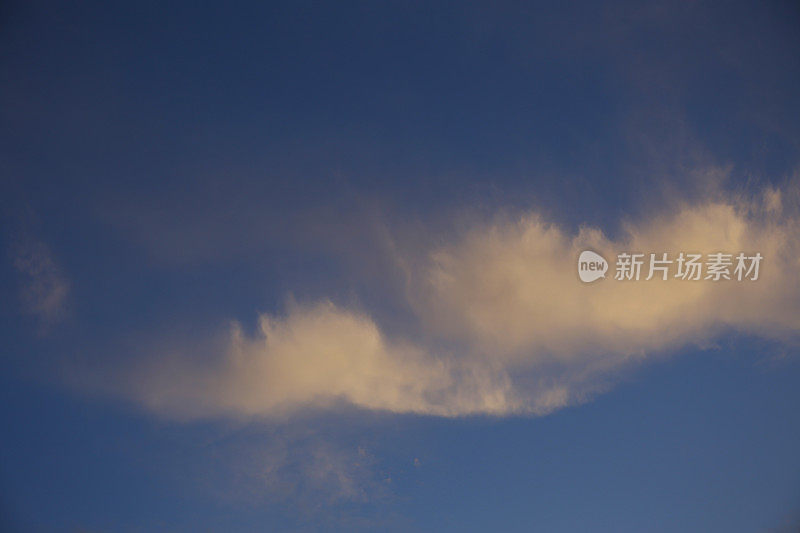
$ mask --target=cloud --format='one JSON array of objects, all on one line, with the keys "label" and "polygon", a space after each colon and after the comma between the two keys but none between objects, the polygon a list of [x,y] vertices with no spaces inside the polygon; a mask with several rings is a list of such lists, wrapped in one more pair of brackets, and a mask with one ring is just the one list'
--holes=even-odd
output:
[{"label": "cloud", "polygon": [[[249,335],[236,323],[220,347],[195,339],[205,350],[179,349],[153,355],[125,374],[124,386],[114,388],[155,412],[174,417],[281,417],[298,410],[347,404],[368,410],[448,416],[479,414],[544,413],[587,400],[611,386],[622,372],[652,357],[692,344],[706,347],[723,332],[731,330],[779,341],[795,341],[800,330],[800,219],[797,206],[798,188],[795,183],[780,189],[770,188],[754,196],[712,194],[699,201],[678,201],[646,219],[625,222],[622,232],[612,239],[596,227],[582,227],[575,233],[548,221],[534,211],[476,222],[430,247],[391,246],[405,275],[406,295],[417,324],[416,333],[390,334],[392,324],[379,324],[373,316],[326,301],[303,305],[291,304],[285,316],[261,315],[257,332]],[[620,252],[669,253],[760,252],[764,257],[758,281],[689,282],[675,279],[632,282],[606,280],[587,285],[578,281],[576,259],[583,249],[593,249],[611,260]]]},{"label": "cloud", "polygon": [[21,276],[20,296],[23,309],[26,313],[36,316],[44,327],[51,325],[64,317],[65,307],[69,293],[69,283],[54,259],[49,247],[43,242],[31,239],[26,239],[17,243],[12,252],[14,266]]},{"label": "cloud", "polygon": [[390,474],[386,472],[367,446],[343,442],[327,433],[323,437],[318,431],[282,425],[266,429],[262,429],[254,433],[237,431],[234,436],[212,446],[212,451],[216,457],[224,459],[210,468],[205,460],[198,461],[198,468],[209,483],[205,488],[219,499],[242,501],[258,504],[292,501],[309,516],[316,511],[353,503],[365,503],[389,497]]},{"label": "cloud", "polygon": [[212,415],[250,416],[281,413],[302,407],[328,405],[342,401],[367,409],[445,415],[504,412],[512,405],[508,381],[502,374],[489,369],[484,361],[436,357],[409,343],[389,341],[369,317],[339,307],[328,301],[305,307],[294,305],[286,317],[261,316],[258,333],[249,338],[237,323],[233,325],[224,354],[208,363],[198,363],[197,353],[165,355],[138,372],[140,378],[133,381],[131,392],[142,403],[154,411],[185,417]]},{"label": "cloud", "polygon": [[215,505],[233,506],[242,511],[270,515],[272,527],[294,531],[339,530],[386,529],[385,523],[395,517],[392,505],[397,501],[394,490],[398,482],[407,481],[413,474],[407,460],[408,452],[400,452],[404,461],[379,456],[375,453],[388,437],[375,435],[392,430],[375,417],[331,417],[319,412],[317,416],[296,417],[286,423],[236,423],[196,424],[188,435],[168,432],[167,460],[163,466],[164,488]]},{"label": "cloud", "polygon": [[[457,242],[433,251],[416,288],[417,307],[428,327],[451,338],[461,339],[483,352],[512,361],[529,361],[550,358],[565,361],[601,353],[639,355],[681,344],[706,340],[726,327],[767,336],[796,332],[800,326],[800,295],[798,269],[800,234],[796,212],[787,215],[780,206],[780,191],[768,189],[762,198],[752,201],[716,200],[693,204],[681,203],[673,210],[635,224],[628,222],[619,238],[612,241],[596,228],[584,227],[574,236],[532,213],[472,229]],[[578,283],[575,261],[582,250],[592,249],[611,259],[621,252],[668,253],[673,259],[681,252],[759,252],[765,257],[759,281],[744,283],[689,282],[672,278],[666,281]]]}]

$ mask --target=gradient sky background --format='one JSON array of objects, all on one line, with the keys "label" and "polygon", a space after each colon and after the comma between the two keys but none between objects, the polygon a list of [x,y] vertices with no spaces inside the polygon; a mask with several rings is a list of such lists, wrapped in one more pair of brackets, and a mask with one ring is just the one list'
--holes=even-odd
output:
[{"label": "gradient sky background", "polygon": [[[800,10],[793,2],[588,2],[556,7],[528,3],[350,2],[341,3],[47,2],[5,2],[0,10],[0,169],[3,184],[2,349],[0,378],[0,526],[8,531],[487,531],[797,531],[800,524],[800,373],[795,315],[773,334],[775,320],[750,317],[701,337],[659,346],[654,356],[615,371],[613,380],[541,417],[540,412],[438,416],[401,408],[375,409],[345,402],[319,406],[311,401],[287,410],[182,417],[141,400],[117,377],[139,361],[173,349],[212,358],[217,334],[236,320],[249,339],[257,336],[259,314],[285,318],[293,307],[325,300],[371,317],[384,335],[458,353],[467,341],[427,337],[384,238],[389,233],[419,256],[438,246],[457,246],[460,229],[505,213],[535,212],[571,235],[587,224],[615,239],[678,196],[692,203],[781,189],[785,199],[800,190]],[[796,271],[784,278],[789,310],[798,310]],[[796,244],[796,218],[786,214],[788,239]],[[99,386],[83,375],[103,376]]]}]

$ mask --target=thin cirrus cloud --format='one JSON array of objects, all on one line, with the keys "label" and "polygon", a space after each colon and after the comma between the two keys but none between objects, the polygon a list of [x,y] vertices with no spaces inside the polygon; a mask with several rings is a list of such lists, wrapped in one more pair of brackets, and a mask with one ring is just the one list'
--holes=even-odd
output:
[{"label": "thin cirrus cloud", "polygon": [[[800,310],[798,185],[791,184],[781,189],[769,188],[752,197],[714,194],[702,201],[676,202],[670,210],[625,226],[613,240],[595,227],[583,227],[575,234],[533,212],[480,222],[438,245],[398,253],[399,271],[405,272],[405,296],[418,324],[418,335],[397,336],[367,313],[338,305],[324,298],[307,305],[292,304],[284,316],[261,315],[257,332],[249,336],[235,323],[219,349],[202,358],[190,350],[157,354],[126,375],[124,386],[114,388],[152,411],[170,417],[281,417],[298,409],[327,408],[343,403],[367,410],[444,416],[542,414],[585,401],[611,386],[622,372],[652,357],[691,344],[703,346],[713,342],[721,332],[731,330],[782,342],[794,342],[800,327]],[[611,260],[619,252],[669,253],[760,252],[764,257],[758,281],[691,282],[676,279],[628,282],[606,279],[586,286],[577,279],[576,260],[583,249],[593,249]]]},{"label": "thin cirrus cloud", "polygon": [[328,508],[342,502],[364,503],[382,499],[389,494],[388,488],[392,481],[390,472],[381,469],[377,458],[364,446],[343,443],[329,437],[323,438],[308,429],[300,430],[296,427],[280,426],[240,437],[232,442],[214,446],[215,453],[227,467],[212,475],[209,489],[222,500],[247,501],[255,503],[284,503],[291,499],[308,516],[326,510],[318,508],[321,500]]},{"label": "thin cirrus cloud", "polygon": [[55,260],[49,247],[44,242],[31,238],[19,239],[11,253],[14,266],[20,276],[20,297],[23,311],[37,318],[43,327],[50,326],[64,317],[67,300],[69,295],[70,285],[68,280]]}]

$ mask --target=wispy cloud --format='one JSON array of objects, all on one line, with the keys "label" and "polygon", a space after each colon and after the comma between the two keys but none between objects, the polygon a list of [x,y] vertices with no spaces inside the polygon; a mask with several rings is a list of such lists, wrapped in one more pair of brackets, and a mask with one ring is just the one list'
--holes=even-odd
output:
[{"label": "wispy cloud", "polygon": [[[278,417],[298,409],[328,407],[343,403],[370,410],[449,416],[477,414],[545,413],[586,400],[610,386],[622,371],[649,358],[689,344],[708,345],[725,329],[772,339],[795,339],[800,327],[800,309],[798,188],[796,184],[780,189],[769,188],[754,196],[711,195],[700,201],[675,203],[671,209],[627,225],[614,240],[592,226],[573,233],[531,212],[479,222],[433,247],[397,253],[406,277],[406,294],[419,326],[415,335],[388,335],[392,329],[364,312],[337,305],[325,299],[309,305],[292,304],[285,315],[261,315],[257,332],[249,335],[234,323],[223,347],[199,353],[190,349],[154,354],[115,385],[115,389],[161,415],[184,417]],[[592,249],[610,258],[623,251],[670,252],[758,251],[765,257],[759,281],[742,283],[688,282],[677,280],[626,283],[609,281],[583,286],[576,277],[576,259],[582,249]]]},{"label": "wispy cloud", "polygon": [[214,431],[181,443],[181,475],[175,479],[180,489],[219,503],[263,509],[272,508],[300,530],[314,531],[334,527],[345,529],[377,529],[394,518],[395,484],[409,479],[414,466],[407,453],[400,462],[378,458],[374,448],[381,443],[370,437],[379,426],[374,418],[368,423],[363,417],[344,425],[341,418],[311,416],[298,417],[286,422],[249,424],[213,425]]},{"label": "wispy cloud", "polygon": [[261,504],[264,500],[280,501],[291,500],[298,503],[308,502],[309,506],[324,504],[328,507],[349,503],[366,503],[388,495],[387,488],[391,480],[386,473],[382,474],[376,459],[367,447],[352,443],[345,444],[327,436],[322,437],[312,430],[278,426],[266,432],[260,431],[249,438],[240,436],[234,440],[235,444],[225,443],[213,447],[214,453],[225,458],[222,470],[211,476],[213,486],[208,487],[220,499],[232,499]]},{"label": "wispy cloud", "polygon": [[12,246],[11,253],[13,263],[20,275],[20,295],[23,311],[38,318],[42,326],[46,328],[62,319],[65,315],[65,309],[70,289],[68,280],[56,262],[48,245],[41,241],[32,238],[20,239]]},{"label": "wispy cloud", "polygon": [[371,318],[325,301],[311,306],[293,305],[286,317],[261,316],[258,334],[248,337],[237,323],[233,325],[228,344],[221,356],[211,358],[209,364],[198,364],[197,353],[165,354],[137,373],[139,377],[130,384],[132,394],[145,405],[158,412],[189,417],[213,415],[254,416],[269,414],[279,415],[298,408],[346,402],[366,409],[446,415],[505,412],[513,402],[508,380],[484,360],[438,357],[409,342],[388,340]]}]

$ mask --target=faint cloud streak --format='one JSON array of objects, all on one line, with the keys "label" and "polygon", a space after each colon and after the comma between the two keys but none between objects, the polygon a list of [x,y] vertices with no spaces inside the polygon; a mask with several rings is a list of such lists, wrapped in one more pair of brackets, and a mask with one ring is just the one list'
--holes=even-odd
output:
[{"label": "faint cloud streak", "polygon": [[25,239],[13,246],[11,254],[13,263],[21,278],[20,291],[21,302],[23,311],[38,318],[42,326],[46,328],[63,319],[65,315],[65,308],[70,290],[69,282],[56,262],[50,249],[44,242],[32,239]]}]

